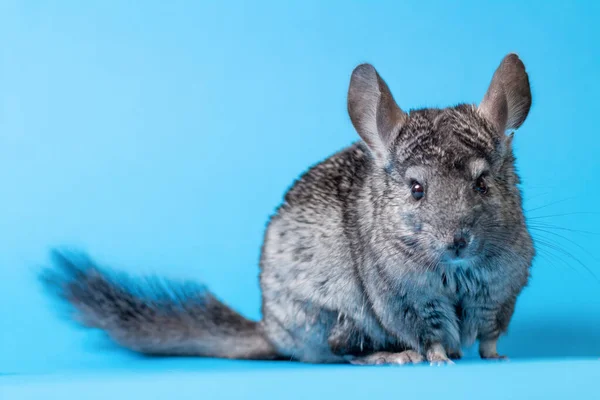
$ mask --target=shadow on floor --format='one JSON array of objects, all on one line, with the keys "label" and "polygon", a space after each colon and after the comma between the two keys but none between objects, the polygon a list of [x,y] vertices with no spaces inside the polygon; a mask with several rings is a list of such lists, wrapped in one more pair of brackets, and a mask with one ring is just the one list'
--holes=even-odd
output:
[{"label": "shadow on floor", "polygon": [[511,328],[508,334],[501,342],[502,351],[514,359],[535,358],[600,357],[600,321],[593,321],[589,323],[582,321],[566,321],[561,323],[557,321],[534,321],[530,322],[523,322]]}]

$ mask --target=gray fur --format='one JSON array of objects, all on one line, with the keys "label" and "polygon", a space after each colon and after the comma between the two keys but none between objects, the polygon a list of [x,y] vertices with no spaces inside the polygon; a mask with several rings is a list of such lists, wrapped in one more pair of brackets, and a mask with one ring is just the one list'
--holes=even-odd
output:
[{"label": "gray fur", "polygon": [[42,279],[46,286],[55,294],[75,308],[75,317],[85,326],[104,330],[118,343],[132,350],[150,355],[208,356],[228,358],[261,359],[276,358],[274,350],[256,322],[247,320],[220,302],[202,286],[192,283],[179,284],[153,278],[138,282],[133,281],[125,276],[118,276],[102,269],[85,256],[53,252],[55,269],[44,271]]},{"label": "gray fur", "polygon": [[[156,300],[156,290],[114,279],[85,259],[59,257],[56,262],[63,270],[49,269],[45,280],[62,295],[84,321],[107,332],[114,340],[130,349],[151,354],[174,354],[240,358],[284,358],[316,363],[345,362],[360,364],[431,362],[446,362],[461,355],[461,347],[480,339],[480,353],[483,358],[498,358],[496,340],[508,327],[518,295],[527,283],[534,250],[524,217],[510,137],[503,132],[522,125],[531,103],[527,74],[517,55],[508,55],[499,67],[481,104],[403,112],[396,104],[388,88],[372,66],[363,64],[353,72],[348,99],[349,114],[362,140],[311,168],[297,180],[268,224],[262,249],[260,281],[263,297],[261,322],[248,321],[203,290],[159,290],[160,300]],[[448,250],[458,234],[468,245],[459,259]],[[425,196],[417,202],[411,195],[411,183],[416,180],[425,188]],[[480,175],[489,189],[486,194],[476,192],[473,187]]]}]

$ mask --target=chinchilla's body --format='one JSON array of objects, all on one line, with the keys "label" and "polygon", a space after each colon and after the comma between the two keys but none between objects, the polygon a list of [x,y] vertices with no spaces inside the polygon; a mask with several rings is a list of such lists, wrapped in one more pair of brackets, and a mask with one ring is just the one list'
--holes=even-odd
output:
[{"label": "chinchilla's body", "polygon": [[511,145],[512,137],[504,132],[518,128],[526,118],[532,101],[525,67],[513,53],[503,59],[481,104],[403,112],[396,104],[388,88],[372,66],[363,64],[353,71],[348,97],[349,115],[362,140],[310,169],[294,184],[268,225],[262,250],[260,280],[263,297],[263,320],[256,322],[245,319],[198,286],[183,286],[157,281],[143,285],[104,271],[84,257],[56,254],[57,268],[46,271],[45,282],[72,305],[78,318],[87,325],[105,330],[118,344],[146,354],[181,355],[257,359],[284,358],[316,363],[343,362],[362,364],[429,362],[446,362],[461,355],[460,348],[479,339],[482,358],[498,358],[496,340],[508,327],[518,295],[526,284],[534,252],[531,238],[525,223]]}]

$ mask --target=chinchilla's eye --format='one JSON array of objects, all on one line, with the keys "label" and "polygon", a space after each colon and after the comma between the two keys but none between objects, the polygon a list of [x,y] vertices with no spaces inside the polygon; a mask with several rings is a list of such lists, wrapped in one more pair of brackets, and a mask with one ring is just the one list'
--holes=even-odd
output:
[{"label": "chinchilla's eye", "polygon": [[488,188],[483,177],[481,175],[476,181],[473,189],[481,194],[485,194],[488,192]]},{"label": "chinchilla's eye", "polygon": [[414,199],[416,200],[420,200],[424,195],[424,188],[419,182],[415,181],[413,181],[411,188],[411,193]]}]

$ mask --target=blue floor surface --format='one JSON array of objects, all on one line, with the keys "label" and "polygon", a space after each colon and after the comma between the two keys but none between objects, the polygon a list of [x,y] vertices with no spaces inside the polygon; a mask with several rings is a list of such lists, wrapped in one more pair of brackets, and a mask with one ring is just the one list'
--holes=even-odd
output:
[{"label": "blue floor surface", "polygon": [[45,399],[49,395],[58,399],[118,399],[122,398],[149,399],[217,399],[221,398],[276,399],[386,399],[390,398],[407,399],[442,398],[447,400],[454,399],[599,399],[598,380],[600,376],[600,360],[563,360],[503,362],[461,362],[455,366],[441,367],[419,366],[401,367],[306,366],[298,364],[209,360],[202,360],[184,368],[172,363],[168,368],[161,368],[159,363],[142,371],[108,370],[33,376],[16,375],[0,377],[0,399]]}]

